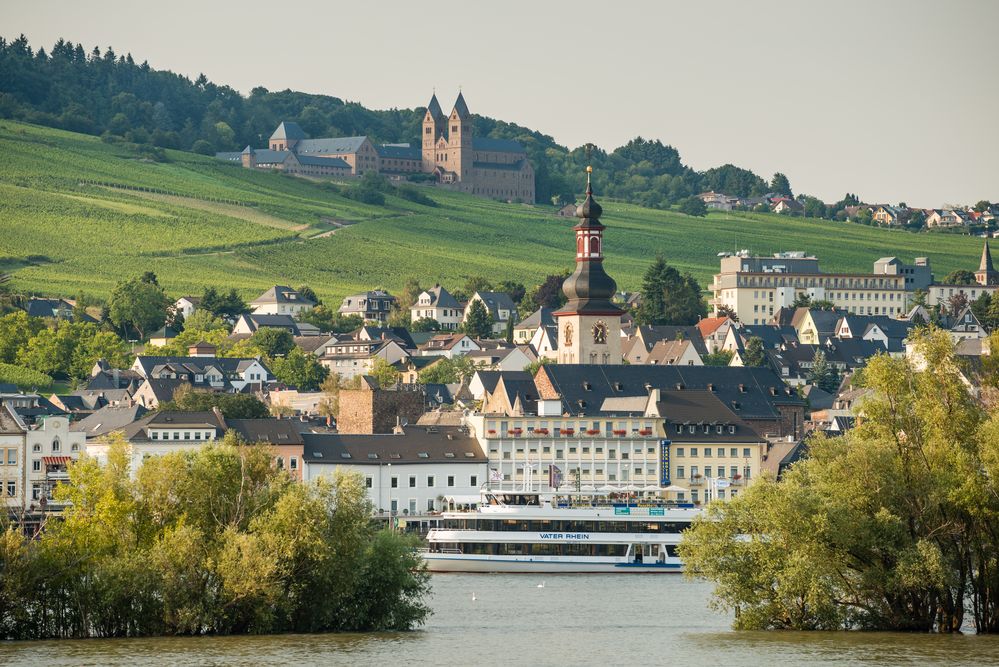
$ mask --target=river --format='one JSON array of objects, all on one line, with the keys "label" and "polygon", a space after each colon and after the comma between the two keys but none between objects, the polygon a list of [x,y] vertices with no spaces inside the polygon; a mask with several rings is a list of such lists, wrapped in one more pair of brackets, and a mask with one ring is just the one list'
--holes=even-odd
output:
[{"label": "river", "polygon": [[708,609],[709,584],[689,582],[675,575],[572,575],[554,576],[450,574],[434,576],[433,617],[417,632],[358,635],[305,635],[28,642],[0,643],[0,665],[171,667],[182,665],[417,665],[688,665],[706,667],[722,664],[743,667],[818,664],[931,665],[999,665],[999,637],[911,635],[880,633],[748,633],[730,631],[731,618]]}]

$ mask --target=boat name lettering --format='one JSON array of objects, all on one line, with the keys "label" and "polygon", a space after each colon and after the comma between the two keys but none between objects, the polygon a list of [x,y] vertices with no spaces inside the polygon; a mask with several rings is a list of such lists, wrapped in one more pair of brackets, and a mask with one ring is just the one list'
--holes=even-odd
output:
[{"label": "boat name lettering", "polygon": [[551,540],[590,540],[590,534],[586,533],[539,533],[540,539]]}]

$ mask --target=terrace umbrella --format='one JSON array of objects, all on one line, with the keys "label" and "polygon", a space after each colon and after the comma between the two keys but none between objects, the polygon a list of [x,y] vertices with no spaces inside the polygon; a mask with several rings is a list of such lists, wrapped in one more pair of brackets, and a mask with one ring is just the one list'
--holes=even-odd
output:
[{"label": "terrace umbrella", "polygon": [[660,486],[653,485],[647,485],[649,486],[645,486],[642,490],[648,492],[656,492],[664,490],[659,487]]},{"label": "terrace umbrella", "polygon": [[662,491],[673,492],[686,492],[688,489],[674,485],[670,485],[661,489]]},{"label": "terrace umbrella", "polygon": [[610,485],[606,485],[599,487],[599,491],[613,492],[619,490],[615,487]]},{"label": "terrace umbrella", "polygon": [[580,487],[580,491],[587,492],[587,491],[591,492],[596,490],[596,488],[592,485],[584,485]]}]

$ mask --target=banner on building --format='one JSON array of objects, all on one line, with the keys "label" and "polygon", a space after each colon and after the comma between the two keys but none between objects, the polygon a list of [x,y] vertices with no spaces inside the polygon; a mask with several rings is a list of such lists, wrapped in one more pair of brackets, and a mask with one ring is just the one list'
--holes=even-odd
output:
[{"label": "banner on building", "polygon": [[665,487],[670,486],[671,482],[670,467],[670,450],[671,440],[660,440],[660,486]]}]

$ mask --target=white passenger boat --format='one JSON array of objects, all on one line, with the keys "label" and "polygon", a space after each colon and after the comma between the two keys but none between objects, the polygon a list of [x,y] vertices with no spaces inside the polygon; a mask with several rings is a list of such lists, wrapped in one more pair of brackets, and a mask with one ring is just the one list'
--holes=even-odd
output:
[{"label": "white passenger boat", "polygon": [[429,530],[428,547],[421,551],[431,572],[635,573],[642,572],[679,572],[683,568],[675,551],[683,531],[700,511],[691,505],[655,499],[614,498],[608,493],[566,493],[531,491],[483,491],[481,501],[475,509],[443,512],[438,527]]}]

